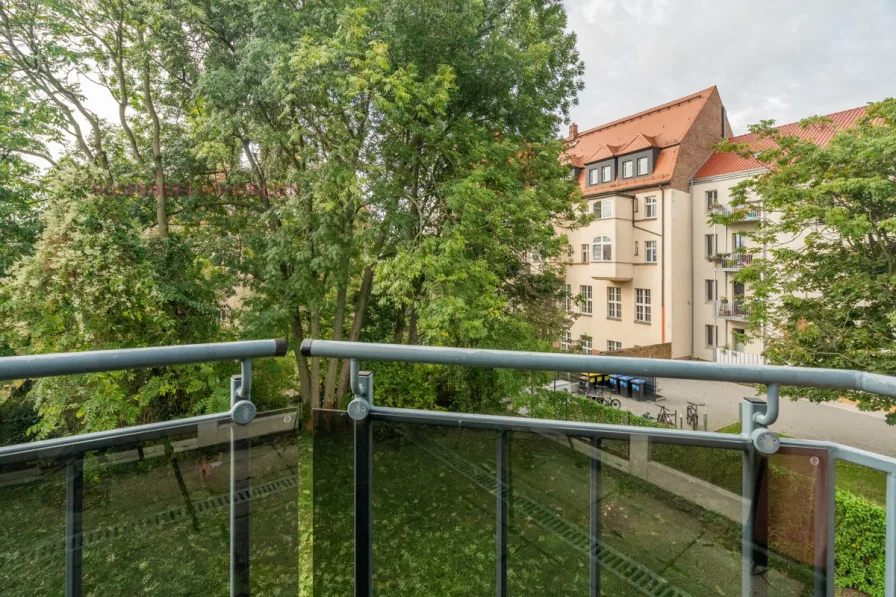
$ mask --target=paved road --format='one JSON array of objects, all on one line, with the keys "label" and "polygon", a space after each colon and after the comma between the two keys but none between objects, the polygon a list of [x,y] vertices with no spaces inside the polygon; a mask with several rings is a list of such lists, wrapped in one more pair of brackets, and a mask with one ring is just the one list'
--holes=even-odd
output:
[{"label": "paved road", "polygon": [[[778,421],[771,427],[780,433],[802,438],[831,441],[896,457],[896,426],[887,425],[883,413],[864,413],[849,405],[838,403],[817,404],[802,400],[794,401],[782,399]],[[744,397],[756,397],[756,391],[751,387],[733,383],[722,382],[668,379],[658,379],[660,397],[659,403],[642,403],[630,399],[620,398],[623,402],[622,408],[640,414],[648,410],[654,417],[659,411],[658,404],[684,415],[688,400],[706,405],[699,407],[701,425],[704,412],[708,415],[708,430],[715,430],[740,420],[740,403]]]}]

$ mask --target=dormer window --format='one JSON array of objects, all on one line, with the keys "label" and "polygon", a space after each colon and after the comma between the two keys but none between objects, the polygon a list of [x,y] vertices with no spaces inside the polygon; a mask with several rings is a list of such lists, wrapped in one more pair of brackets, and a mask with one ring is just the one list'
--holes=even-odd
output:
[{"label": "dormer window", "polygon": [[637,161],[637,172],[639,176],[648,174],[648,157],[640,157]]},{"label": "dormer window", "polygon": [[608,165],[602,167],[602,182],[606,183],[611,181],[612,177],[612,167]]},{"label": "dormer window", "polygon": [[589,179],[588,184],[591,185],[595,185],[599,183],[598,176],[599,172],[596,168],[589,171]]},{"label": "dormer window", "polygon": [[623,162],[623,178],[631,178],[633,175],[633,160],[628,160]]}]

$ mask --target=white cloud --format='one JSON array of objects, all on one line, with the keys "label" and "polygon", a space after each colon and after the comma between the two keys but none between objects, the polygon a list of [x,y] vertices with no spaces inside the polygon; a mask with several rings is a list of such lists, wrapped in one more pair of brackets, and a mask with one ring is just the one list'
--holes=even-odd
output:
[{"label": "white cloud", "polygon": [[578,34],[578,48],[586,66],[585,89],[571,115],[582,130],[717,84],[735,133],[744,133],[748,124],[772,118],[782,125],[810,115],[835,112],[896,95],[893,66],[896,55],[896,3],[891,0],[818,0],[806,1],[784,0],[564,0],[569,14],[569,28]]}]

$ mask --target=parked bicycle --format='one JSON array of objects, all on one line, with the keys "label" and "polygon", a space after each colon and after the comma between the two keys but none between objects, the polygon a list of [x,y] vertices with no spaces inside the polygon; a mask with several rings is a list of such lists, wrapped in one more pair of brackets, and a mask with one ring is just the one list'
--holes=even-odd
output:
[{"label": "parked bicycle", "polygon": [[699,426],[699,417],[698,406],[705,406],[705,403],[693,403],[689,401],[687,403],[687,421],[688,425],[692,427],[693,430],[698,430]]},{"label": "parked bicycle", "polygon": [[669,425],[674,427],[676,424],[673,413],[664,407],[665,406],[660,405],[661,412],[657,415],[656,420],[657,423]]},{"label": "parked bicycle", "polygon": [[617,409],[621,407],[621,401],[613,397],[605,392],[602,391],[598,394],[586,394],[586,397],[608,407],[617,408]]}]

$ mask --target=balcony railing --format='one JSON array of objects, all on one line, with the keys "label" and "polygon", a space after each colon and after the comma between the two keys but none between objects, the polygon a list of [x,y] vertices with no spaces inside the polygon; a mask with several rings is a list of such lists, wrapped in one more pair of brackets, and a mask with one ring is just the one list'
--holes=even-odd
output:
[{"label": "balcony railing", "polygon": [[714,307],[714,317],[722,319],[727,319],[745,321],[750,317],[752,309],[752,303],[736,299],[733,302],[726,299],[713,301]]},{"label": "balcony railing", "polygon": [[717,254],[706,257],[714,264],[715,271],[737,271],[752,264],[753,255],[749,253],[737,252],[726,254]]},{"label": "balcony railing", "polygon": [[713,352],[714,362],[728,364],[761,365],[766,364],[766,360],[762,355],[722,348],[714,347]]},{"label": "balcony railing", "polygon": [[[353,399],[345,411],[316,410],[312,454],[300,446],[294,409],[255,414],[251,398],[251,359],[282,354],[285,347],[275,341],[0,359],[0,380],[234,359],[242,362],[242,375],[232,381],[230,412],[0,448],[0,585],[3,595],[298,595],[301,562],[313,561],[301,590],[317,595],[641,595],[660,597],[712,594],[834,594],[835,525],[866,524],[865,520],[836,520],[836,462],[878,470],[885,481],[886,539],[862,553],[882,554],[883,595],[896,595],[896,459],[826,442],[781,438],[768,428],[777,418],[780,385],[803,385],[896,396],[896,378],[861,372],[592,356],[317,341],[302,344],[304,356],[349,359]],[[613,371],[619,374],[766,384],[769,401],[743,400],[741,434],[684,431],[644,421],[628,425],[396,408],[376,405],[373,374],[361,371],[361,361],[547,371]],[[310,494],[314,510],[299,521],[300,503]],[[313,546],[299,541],[299,529],[313,536]]]},{"label": "balcony railing", "polygon": [[753,222],[759,220],[761,216],[759,205],[751,204],[746,206],[735,208],[729,205],[717,204],[711,207],[710,211],[715,214],[726,216],[730,216],[736,213],[741,215],[740,222]]}]

